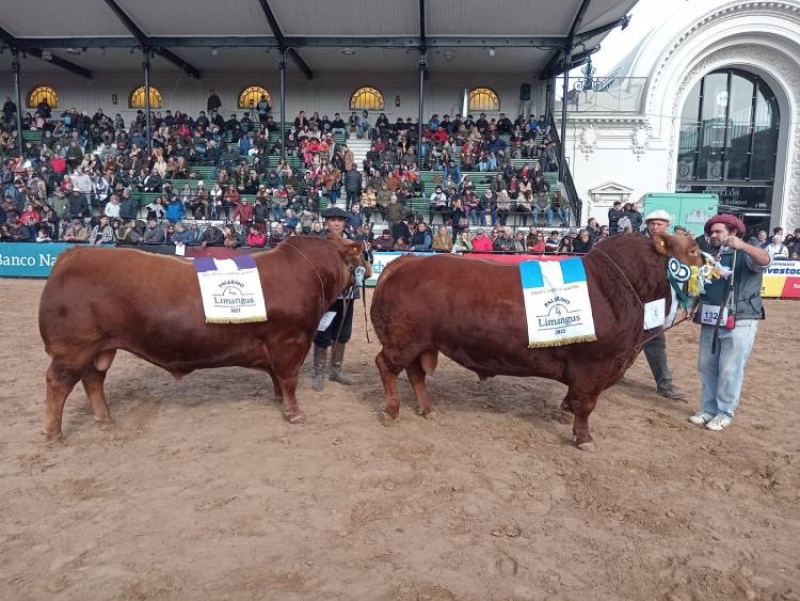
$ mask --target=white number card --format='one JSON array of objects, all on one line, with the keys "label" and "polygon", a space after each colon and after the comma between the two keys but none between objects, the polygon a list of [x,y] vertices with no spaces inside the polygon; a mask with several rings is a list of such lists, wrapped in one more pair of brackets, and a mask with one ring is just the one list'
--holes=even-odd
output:
[{"label": "white number card", "polygon": [[666,317],[665,312],[665,299],[661,298],[644,304],[644,329],[649,330],[664,326]]},{"label": "white number card", "polygon": [[[700,320],[703,325],[710,325],[715,326],[719,322],[723,327],[726,324],[728,316],[728,311],[727,307],[722,307],[714,305],[703,304],[701,309]],[[720,319],[720,311],[723,313]]]}]

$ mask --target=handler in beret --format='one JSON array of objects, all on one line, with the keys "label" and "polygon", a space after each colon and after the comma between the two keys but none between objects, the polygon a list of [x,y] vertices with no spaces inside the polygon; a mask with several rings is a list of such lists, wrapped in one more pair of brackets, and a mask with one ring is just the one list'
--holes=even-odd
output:
[{"label": "handler in beret", "polygon": [[[335,312],[335,316],[329,325],[323,330],[317,331],[314,339],[313,370],[312,389],[318,392],[323,390],[325,373],[327,365],[327,350],[333,345],[331,360],[329,379],[344,385],[352,385],[352,380],[342,372],[342,366],[346,345],[351,337],[354,308],[354,300],[360,297],[358,286],[354,286],[352,289],[346,290],[340,295],[328,311]],[[331,207],[321,212],[321,216],[325,219],[328,236],[335,237],[352,238],[345,228],[349,217],[347,212],[337,207]]]},{"label": "handler in beret", "polygon": [[695,320],[701,324],[698,369],[702,384],[701,410],[689,418],[690,422],[714,431],[721,431],[730,425],[739,403],[745,367],[754,343],[759,323],[765,317],[761,293],[763,273],[772,261],[768,251],[742,241],[746,231],[744,223],[734,216],[725,214],[713,217],[705,223],[704,231],[712,246],[715,259],[732,272],[727,278],[720,278],[706,285]]}]

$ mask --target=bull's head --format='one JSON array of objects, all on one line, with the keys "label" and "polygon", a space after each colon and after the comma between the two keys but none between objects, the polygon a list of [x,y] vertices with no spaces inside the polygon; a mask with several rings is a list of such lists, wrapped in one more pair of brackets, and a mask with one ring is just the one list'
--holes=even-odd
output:
[{"label": "bull's head", "polygon": [[340,253],[345,263],[348,267],[350,280],[348,287],[356,285],[362,285],[364,281],[372,276],[372,265],[367,259],[368,254],[365,241],[350,241],[342,238],[342,245],[340,249]]},{"label": "bull's head", "polygon": [[704,290],[704,285],[720,275],[720,271],[715,267],[713,259],[709,265],[708,256],[702,253],[697,243],[693,238],[686,236],[673,236],[662,233],[655,233],[653,237],[653,243],[656,251],[668,257],[667,270],[667,277],[677,294],[679,302],[686,308],[690,303],[690,297],[698,297]]}]

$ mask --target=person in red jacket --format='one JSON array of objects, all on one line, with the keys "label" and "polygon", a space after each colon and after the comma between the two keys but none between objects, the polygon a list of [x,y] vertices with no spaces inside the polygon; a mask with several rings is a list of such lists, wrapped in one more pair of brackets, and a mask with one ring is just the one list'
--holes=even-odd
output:
[{"label": "person in red jacket", "polygon": [[231,218],[235,218],[238,214],[240,224],[244,224],[249,223],[253,221],[254,204],[249,204],[247,198],[242,198],[233,202],[234,206],[234,214]]},{"label": "person in red jacket", "polygon": [[265,232],[261,232],[256,225],[257,224],[252,224],[249,230],[249,232],[246,238],[246,246],[256,248],[261,248],[265,247],[267,241],[267,237]]},{"label": "person in red jacket", "polygon": [[483,229],[478,229],[475,236],[472,240],[473,252],[493,252],[493,243],[490,237],[486,235]]}]

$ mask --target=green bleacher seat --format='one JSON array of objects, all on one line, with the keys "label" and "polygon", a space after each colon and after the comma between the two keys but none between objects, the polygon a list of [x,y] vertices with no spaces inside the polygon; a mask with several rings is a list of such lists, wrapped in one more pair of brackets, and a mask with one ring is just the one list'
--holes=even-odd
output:
[{"label": "green bleacher seat", "polygon": [[213,179],[216,172],[216,167],[200,165],[191,165],[190,170],[189,168],[191,179],[194,180],[208,180]]},{"label": "green bleacher seat", "polygon": [[43,132],[40,130],[23,130],[22,135],[24,141],[31,142],[40,142],[43,136]]}]

